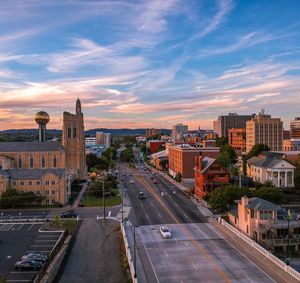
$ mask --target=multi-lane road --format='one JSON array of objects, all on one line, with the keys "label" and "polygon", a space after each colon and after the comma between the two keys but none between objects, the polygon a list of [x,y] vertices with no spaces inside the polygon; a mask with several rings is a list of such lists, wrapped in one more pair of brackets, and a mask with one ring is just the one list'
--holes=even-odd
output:
[{"label": "multi-lane road", "polygon": [[[133,235],[134,229],[136,236],[136,247],[137,275],[140,282],[176,282],[180,283],[187,282],[286,282],[271,272],[266,273],[257,265],[230,243],[226,235],[221,232],[201,214],[197,207],[184,193],[171,183],[160,173],[153,173],[140,161],[137,168],[130,168],[123,164],[119,164],[119,174],[123,189],[126,188],[126,194],[124,198],[130,205],[129,222],[126,228],[133,253]],[[172,239],[163,239],[158,228],[164,224],[171,229]],[[139,192],[143,192],[147,196],[146,199],[139,199]]]}]

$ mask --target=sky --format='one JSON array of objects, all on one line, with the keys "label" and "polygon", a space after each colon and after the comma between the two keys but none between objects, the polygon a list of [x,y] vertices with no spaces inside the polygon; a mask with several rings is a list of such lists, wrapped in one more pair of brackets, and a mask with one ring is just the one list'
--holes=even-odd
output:
[{"label": "sky", "polygon": [[235,112],[242,114],[258,113],[263,107],[269,115],[283,118],[285,128],[289,128],[289,121],[300,114],[300,1],[296,0],[177,0],[145,1],[47,0],[0,0],[0,130],[37,127],[32,117],[40,110],[48,111],[50,118],[48,128],[61,128],[62,111],[75,112],[75,100],[80,97],[85,120],[85,128],[168,128],[177,123],[187,124],[189,129],[212,128],[212,122],[217,116]]}]

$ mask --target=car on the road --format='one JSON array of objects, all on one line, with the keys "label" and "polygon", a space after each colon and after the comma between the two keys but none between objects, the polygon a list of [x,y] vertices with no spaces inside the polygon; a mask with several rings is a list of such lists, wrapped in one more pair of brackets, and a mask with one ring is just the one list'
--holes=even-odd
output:
[{"label": "car on the road", "polygon": [[171,233],[168,227],[166,226],[161,226],[159,229],[161,234],[163,237],[164,238],[171,238]]},{"label": "car on the road", "polygon": [[71,210],[70,211],[66,211],[61,213],[60,216],[62,218],[75,218],[77,217],[77,213],[75,211]]},{"label": "car on the road", "polygon": [[132,184],[136,182],[132,179],[131,178],[129,182]]},{"label": "car on the road", "polygon": [[27,260],[31,260],[35,261],[40,262],[43,264],[47,261],[47,256],[37,253],[29,253],[27,254],[23,256],[22,256],[21,260],[23,261]]},{"label": "car on the road", "polygon": [[17,261],[15,264],[15,269],[20,271],[23,270],[39,270],[41,269],[43,264],[40,262],[32,260],[20,260],[22,261]]},{"label": "car on the road", "polygon": [[140,200],[141,199],[146,199],[146,194],[145,196],[144,192],[140,191],[138,196]]}]

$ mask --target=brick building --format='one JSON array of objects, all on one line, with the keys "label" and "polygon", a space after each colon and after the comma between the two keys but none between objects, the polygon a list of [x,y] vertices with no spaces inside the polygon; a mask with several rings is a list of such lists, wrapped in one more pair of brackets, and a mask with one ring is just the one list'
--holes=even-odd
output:
[{"label": "brick building", "polygon": [[246,129],[244,128],[231,128],[233,129],[228,129],[228,143],[234,150],[244,152],[246,151]]},{"label": "brick building", "polygon": [[202,157],[202,155],[196,156],[195,177],[195,186],[194,184],[195,192],[195,198],[202,199],[206,195],[212,192],[216,188],[225,186],[229,184],[229,178],[230,176],[228,171],[222,166],[218,163],[216,159],[208,157]]},{"label": "brick building", "polygon": [[151,154],[155,153],[159,151],[159,149],[163,147],[165,150],[166,144],[166,142],[165,141],[155,140],[151,140],[146,143],[146,144],[149,149]]},{"label": "brick building", "polygon": [[194,147],[190,145],[186,144],[179,145],[168,145],[169,161],[169,172],[171,176],[176,177],[177,174],[181,174],[182,180],[187,179],[194,180],[195,157],[198,156],[201,152],[203,157],[207,156],[209,157],[216,158],[219,152],[219,147],[202,148],[198,147]]}]

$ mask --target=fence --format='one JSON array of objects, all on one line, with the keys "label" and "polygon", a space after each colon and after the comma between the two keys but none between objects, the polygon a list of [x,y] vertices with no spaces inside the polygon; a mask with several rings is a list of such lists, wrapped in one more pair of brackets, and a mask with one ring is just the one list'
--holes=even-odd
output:
[{"label": "fence", "polygon": [[285,263],[275,256],[270,252],[266,250],[254,241],[245,235],[237,229],[220,217],[219,216],[218,221],[218,222],[224,226],[246,242],[270,260],[289,274],[298,280],[300,280],[300,273]]},{"label": "fence", "polygon": [[133,261],[133,258],[131,254],[129,245],[126,234],[125,230],[123,225],[121,223],[121,229],[123,237],[126,253],[130,270],[133,282],[134,283],[138,283],[138,282],[137,278],[134,278],[135,273]]}]

